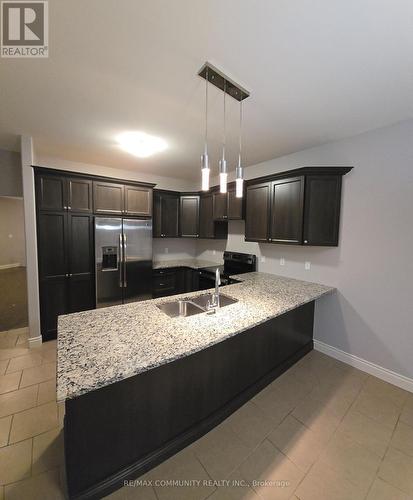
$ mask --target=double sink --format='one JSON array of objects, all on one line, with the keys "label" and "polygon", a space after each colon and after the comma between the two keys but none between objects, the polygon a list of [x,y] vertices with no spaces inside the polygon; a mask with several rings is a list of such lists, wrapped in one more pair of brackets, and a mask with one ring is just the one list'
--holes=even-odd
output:
[{"label": "double sink", "polygon": [[[216,308],[210,304],[214,304],[214,294],[209,293],[198,296],[185,299],[181,299],[157,305],[158,308],[170,317],[186,317],[207,312],[215,312]],[[219,293],[219,308],[221,308],[232,304],[239,301],[224,294]]]}]

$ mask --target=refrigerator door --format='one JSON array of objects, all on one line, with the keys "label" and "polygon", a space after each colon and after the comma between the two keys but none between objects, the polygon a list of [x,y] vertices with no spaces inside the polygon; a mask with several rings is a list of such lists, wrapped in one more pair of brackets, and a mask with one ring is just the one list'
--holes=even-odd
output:
[{"label": "refrigerator door", "polygon": [[122,261],[123,254],[122,239],[122,219],[118,218],[107,218],[95,217],[95,255],[96,277],[96,307],[100,308],[122,303],[123,268]]},{"label": "refrigerator door", "polygon": [[123,271],[123,290],[125,303],[129,302],[152,299],[152,221],[139,219],[123,219],[123,250],[125,265]]}]

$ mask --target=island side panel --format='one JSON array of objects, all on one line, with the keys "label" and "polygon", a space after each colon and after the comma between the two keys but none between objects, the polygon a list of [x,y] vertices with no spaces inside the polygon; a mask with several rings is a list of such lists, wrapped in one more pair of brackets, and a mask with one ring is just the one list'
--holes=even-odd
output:
[{"label": "island side panel", "polygon": [[247,401],[290,366],[312,349],[314,306],[313,301],[234,336],[199,352],[67,401],[65,421],[65,446],[68,489],[71,498],[99,498],[121,486],[124,479],[134,478],[158,464],[204,434]]}]

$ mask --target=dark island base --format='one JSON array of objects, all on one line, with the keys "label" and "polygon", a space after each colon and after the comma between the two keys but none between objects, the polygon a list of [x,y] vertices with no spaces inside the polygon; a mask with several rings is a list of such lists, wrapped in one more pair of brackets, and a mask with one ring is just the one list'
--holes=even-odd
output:
[{"label": "dark island base", "polygon": [[136,478],[162,462],[209,431],[250,399],[313,348],[314,301],[313,301],[194,354],[67,401],[65,421],[65,447],[68,490],[71,499],[98,499],[121,487],[125,480]]}]

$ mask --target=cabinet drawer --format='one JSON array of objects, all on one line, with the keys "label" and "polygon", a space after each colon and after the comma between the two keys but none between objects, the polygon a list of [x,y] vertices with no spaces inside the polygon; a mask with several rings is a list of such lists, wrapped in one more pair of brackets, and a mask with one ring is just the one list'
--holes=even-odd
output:
[{"label": "cabinet drawer", "polygon": [[176,273],[172,272],[162,272],[158,273],[154,273],[153,278],[153,291],[173,290],[174,291],[176,287]]}]

